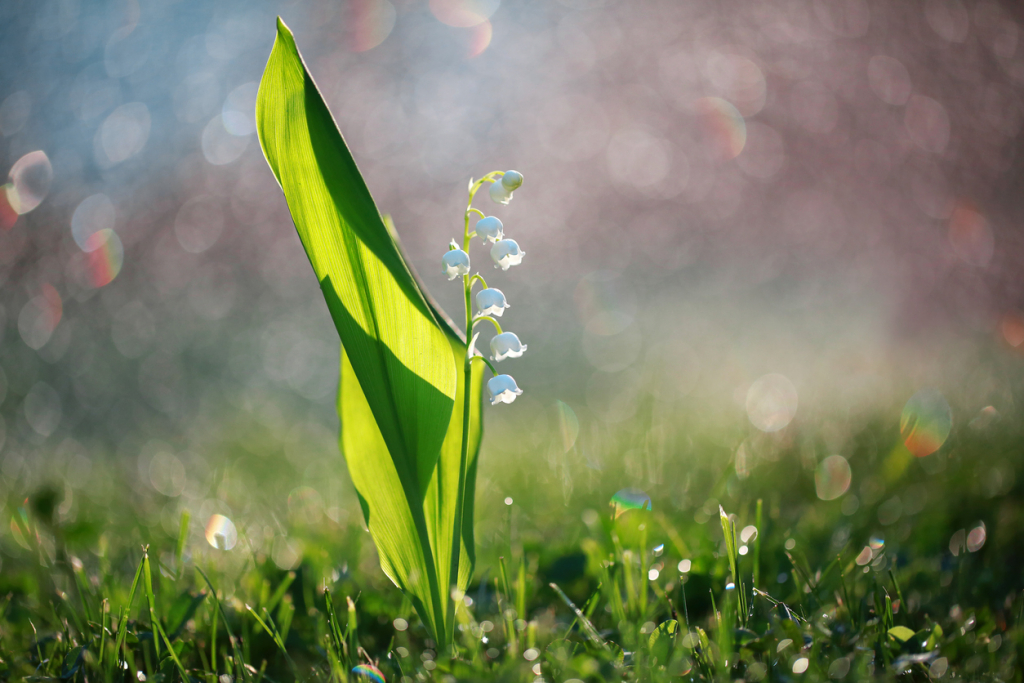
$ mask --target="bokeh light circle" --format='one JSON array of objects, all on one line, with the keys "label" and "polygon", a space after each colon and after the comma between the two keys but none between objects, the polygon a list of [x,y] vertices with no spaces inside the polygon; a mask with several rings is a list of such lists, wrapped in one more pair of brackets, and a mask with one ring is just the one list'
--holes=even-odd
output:
[{"label": "bokeh light circle", "polygon": [[249,143],[250,136],[244,135],[236,135],[229,131],[227,126],[232,125],[231,121],[226,122],[222,114],[218,114],[211,119],[205,127],[201,136],[201,147],[205,158],[210,164],[219,166],[228,164],[238,159],[245,151]]},{"label": "bokeh light circle", "polygon": [[1024,313],[1014,310],[1010,310],[1004,315],[1000,324],[1000,329],[1005,340],[1010,346],[1016,348],[1024,344]]},{"label": "bokeh light circle", "polygon": [[237,544],[237,531],[233,522],[225,516],[220,514],[213,514],[209,519],[205,529],[205,538],[212,547],[222,550],[231,550]]},{"label": "bokeh light circle", "polygon": [[124,161],[139,153],[146,146],[151,130],[151,116],[148,108],[143,102],[132,102],[118,107],[105,119],[98,132],[96,151],[97,163],[103,168],[109,167]]},{"label": "bokeh light circle", "polygon": [[348,49],[353,52],[362,52],[370,50],[379,45],[391,34],[396,23],[397,13],[393,4],[388,0],[353,0],[349,5],[347,21],[348,28],[347,43]]},{"label": "bokeh light circle", "polygon": [[62,299],[56,289],[47,282],[41,286],[39,294],[31,298],[22,308],[18,316],[18,329],[23,341],[31,348],[37,350],[43,347],[50,339],[62,317],[63,311]]},{"label": "bokeh light circle", "polygon": [[694,106],[699,122],[715,154],[724,160],[734,159],[742,152],[746,143],[747,133],[745,120],[736,107],[726,100],[716,97],[705,97],[697,100]]},{"label": "bokeh light circle", "polygon": [[795,416],[798,405],[798,393],[791,381],[782,374],[770,373],[756,380],[748,390],[746,398],[746,409],[749,420],[758,429],[765,432],[775,432],[785,428]]},{"label": "bokeh light circle", "polygon": [[944,396],[935,389],[922,389],[913,395],[905,405],[900,418],[900,433],[906,447],[915,457],[925,457],[939,450],[950,434],[952,426],[952,412]]},{"label": "bokeh light circle", "polygon": [[87,264],[90,283],[97,288],[105,286],[114,280],[120,272],[123,264],[124,254],[122,242],[116,233],[110,229],[103,229],[89,236],[83,249],[87,256]]},{"label": "bokeh light circle", "polygon": [[827,501],[834,500],[842,496],[849,489],[852,479],[851,469],[847,460],[842,455],[831,455],[824,459],[817,467],[815,471],[815,487],[818,498]]},{"label": "bokeh light circle", "polygon": [[993,233],[985,216],[970,202],[960,202],[953,211],[950,217],[948,237],[951,247],[956,255],[964,262],[974,266],[983,267],[989,264],[995,252],[995,243]]},{"label": "bokeh light circle", "polygon": [[898,59],[885,55],[875,55],[869,60],[867,69],[869,86],[876,96],[884,102],[891,105],[902,105],[906,103],[912,92],[912,83],[908,70]]},{"label": "bokeh light circle", "polygon": [[466,53],[467,57],[472,58],[479,56],[489,47],[493,36],[493,26],[489,20],[486,20],[470,29],[470,36]]},{"label": "bokeh light circle", "polygon": [[44,151],[33,151],[19,158],[12,167],[9,173],[10,184],[4,186],[7,195],[6,199],[12,209],[19,215],[27,213],[38,207],[48,193],[53,177],[53,170],[49,159]]},{"label": "bokeh light circle", "polygon": [[78,205],[71,217],[71,228],[72,236],[79,247],[84,249],[89,239],[93,234],[105,229],[114,229],[116,219],[116,210],[110,199],[105,194],[99,193],[85,198]]},{"label": "bokeh light circle", "polygon": [[258,87],[257,82],[247,82],[233,89],[226,97],[222,108],[222,119],[225,130],[235,136],[248,136],[256,131],[255,115],[255,106]]},{"label": "bokeh light circle", "polygon": [[632,510],[652,510],[652,505],[650,496],[640,489],[629,487],[617,491],[611,498],[609,503],[613,509],[613,516],[616,518]]},{"label": "bokeh light circle", "polygon": [[569,452],[574,446],[578,437],[580,428],[579,421],[572,407],[560,400],[555,400],[555,407],[556,417],[559,436],[559,446],[564,454]]},{"label": "bokeh light circle", "polygon": [[223,229],[225,220],[220,200],[210,195],[198,195],[187,202],[180,208],[175,220],[174,231],[179,243],[184,250],[190,253],[201,253],[207,250],[216,243]]},{"label": "bokeh light circle", "polygon": [[979,551],[984,545],[987,539],[987,530],[983,522],[970,531],[967,535],[966,540],[966,546],[968,551],[973,553]]},{"label": "bokeh light circle", "polygon": [[710,54],[704,66],[704,73],[716,93],[722,95],[743,117],[749,117],[758,113],[765,106],[767,91],[766,81],[760,67],[750,59],[740,55],[715,51]]},{"label": "bokeh light circle", "polygon": [[54,433],[59,425],[63,416],[61,398],[55,389],[45,382],[36,382],[25,397],[23,404],[24,415],[27,423],[36,433],[43,437],[47,437]]},{"label": "bokeh light circle", "polygon": [[372,683],[385,683],[385,678],[382,672],[375,666],[371,664],[359,664],[351,670],[352,676],[358,681],[368,681]]},{"label": "bokeh light circle", "polygon": [[501,0],[430,0],[429,5],[431,11],[438,20],[450,26],[461,28],[468,28],[476,26],[488,20],[498,8]]}]

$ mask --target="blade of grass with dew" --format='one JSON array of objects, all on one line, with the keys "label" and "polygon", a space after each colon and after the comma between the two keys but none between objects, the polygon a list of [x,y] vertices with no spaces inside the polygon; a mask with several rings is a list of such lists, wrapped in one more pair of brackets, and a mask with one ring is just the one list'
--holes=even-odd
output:
[{"label": "blade of grass with dew", "polygon": [[117,664],[124,641],[127,635],[127,621],[143,571],[144,563],[146,556],[146,552],[144,549],[144,557],[140,561],[130,588],[127,605],[121,609],[115,640],[114,655],[114,663]]},{"label": "blade of grass with dew", "polygon": [[156,602],[153,587],[151,568],[147,548],[144,552],[143,562],[144,566],[144,585],[148,602],[150,620],[154,635],[154,648],[157,658],[161,656],[159,640],[156,636],[156,631],[159,626],[156,609]]},{"label": "blade of grass with dew", "polygon": [[[289,28],[278,18],[278,33],[257,94],[256,118],[260,142],[268,162],[284,192],[298,233],[317,277],[345,350],[342,386],[339,392],[346,459],[385,572],[401,589],[415,597],[415,605],[434,636],[443,641],[448,600],[447,571],[439,572],[423,505],[452,416],[458,383],[457,359],[389,233],[344,140],[302,60]],[[362,395],[363,403],[350,412],[347,407]]]},{"label": "blade of grass with dew", "polygon": [[[244,659],[239,650],[238,643],[231,629],[225,612],[214,587],[212,583],[206,574],[200,567],[196,566],[196,570],[202,577],[209,588],[217,610],[224,621],[224,625],[229,637],[229,642],[231,646],[234,660],[235,668],[240,671],[240,675],[243,681],[248,680],[248,675],[247,670],[244,665]],[[216,634],[216,625],[214,625],[214,637]]]},{"label": "blade of grass with dew", "polygon": [[572,610],[587,636],[594,644],[599,646],[606,650],[610,649],[605,641],[599,634],[591,622],[585,615],[564,592],[558,585],[552,582],[548,584],[559,596],[566,605]]},{"label": "blade of grass with dew", "polygon": [[178,656],[164,630],[157,622],[154,626],[154,643],[158,640],[157,636],[164,641],[166,647],[169,655],[178,669],[183,681],[189,681],[190,677],[181,662]]},{"label": "blade of grass with dew", "polygon": [[290,571],[280,583],[263,607],[268,611],[272,612],[284,596],[296,578],[296,572]]},{"label": "blade of grass with dew", "polygon": [[760,587],[760,560],[761,540],[764,534],[762,527],[763,515],[763,500],[759,498],[756,504],[755,527],[756,531],[756,535],[754,539],[753,560],[753,575],[752,580],[754,589]]},{"label": "blade of grass with dew", "polygon": [[356,610],[355,604],[351,597],[346,596],[347,610],[346,645],[350,659],[354,660],[355,655],[358,649],[358,614]]},{"label": "blade of grass with dew", "polygon": [[336,656],[339,660],[339,664],[343,671],[347,671],[347,647],[345,641],[345,637],[338,619],[332,596],[329,589],[324,591],[330,641],[332,645],[332,650],[336,650]]},{"label": "blade of grass with dew", "polygon": [[267,617],[267,620],[262,619],[250,605],[246,604],[245,607],[249,613],[268,635],[281,651],[289,665],[289,666],[298,679],[298,667],[288,652],[283,638],[272,619],[268,611],[264,607],[264,612]]},{"label": "blade of grass with dew", "polygon": [[176,578],[180,579],[182,572],[182,561],[188,533],[190,520],[190,513],[187,509],[182,511],[179,527],[179,532],[175,549],[175,568]]}]

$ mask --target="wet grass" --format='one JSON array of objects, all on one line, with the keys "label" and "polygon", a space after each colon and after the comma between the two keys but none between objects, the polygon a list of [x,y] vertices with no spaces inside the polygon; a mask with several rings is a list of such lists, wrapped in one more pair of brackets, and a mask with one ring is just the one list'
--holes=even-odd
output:
[{"label": "wet grass", "polygon": [[[0,545],[0,678],[7,680],[172,681],[355,680],[377,669],[388,680],[597,681],[601,680],[844,681],[865,680],[1021,680],[1024,541],[1020,481],[1024,432],[1009,414],[986,426],[956,427],[939,453],[916,459],[902,446],[896,421],[885,415],[846,431],[839,450],[851,467],[852,482],[845,494],[826,501],[844,486],[820,465],[831,452],[807,426],[767,436],[742,428],[709,435],[684,420],[584,427],[575,443],[533,436],[533,423],[519,425],[522,440],[497,439],[485,457],[478,490],[478,565],[461,616],[457,653],[437,652],[411,607],[381,573],[340,460],[317,429],[281,436],[258,431],[258,419],[210,447],[201,460],[166,445],[143,444],[137,469],[112,458],[83,469],[80,454],[39,454],[54,463],[48,480],[20,480],[7,491]],[[214,512],[232,518],[238,537],[230,551],[208,544],[203,529]],[[213,544],[231,545],[230,529],[222,525]]]}]

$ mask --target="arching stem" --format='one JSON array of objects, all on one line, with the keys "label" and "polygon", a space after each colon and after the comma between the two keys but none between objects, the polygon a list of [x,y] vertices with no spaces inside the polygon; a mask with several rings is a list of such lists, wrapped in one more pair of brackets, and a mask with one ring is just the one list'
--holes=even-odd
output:
[{"label": "arching stem", "polygon": [[[451,601],[447,627],[447,639],[454,651],[456,614],[461,597],[458,584],[465,505],[472,392],[472,360],[467,354],[464,361],[463,410],[461,450],[452,544],[451,561],[448,586]],[[464,215],[464,229],[463,250],[468,252],[470,235],[469,222],[473,210],[472,203],[476,193],[485,182],[494,182],[494,178],[500,178],[503,172],[495,171],[474,182],[470,187],[466,211]],[[471,299],[472,281],[476,276],[463,275],[467,344],[471,338],[473,323]]]},{"label": "arching stem", "polygon": [[499,335],[503,333],[502,329],[499,324],[494,318],[490,316],[483,316],[478,316],[472,320],[472,324],[474,328],[477,323],[485,320],[491,322]]}]

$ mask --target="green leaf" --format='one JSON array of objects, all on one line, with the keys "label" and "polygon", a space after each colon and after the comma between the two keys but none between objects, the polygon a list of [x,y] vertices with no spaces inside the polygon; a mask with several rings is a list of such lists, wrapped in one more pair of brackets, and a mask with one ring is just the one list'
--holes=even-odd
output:
[{"label": "green leaf", "polygon": [[[354,376],[351,363],[343,347],[338,405],[338,411],[342,427],[340,441],[369,528],[379,551],[382,569],[410,598],[426,624],[431,627],[438,642],[445,642],[445,620],[451,620],[446,601],[434,607],[420,586],[411,585],[407,579],[414,572],[431,574],[441,586],[447,581],[453,547],[452,539],[461,451],[462,409],[453,410],[436,469],[421,507],[417,508],[404,498],[379,429],[368,417],[367,400]],[[474,498],[478,454],[482,436],[482,388],[485,366],[482,360],[474,360],[473,367],[465,510],[459,568],[459,590],[465,590],[475,562],[473,520]],[[408,547],[417,541],[411,532],[410,520],[420,515],[427,521],[429,547],[434,561],[432,566],[413,567],[408,556]],[[467,347],[463,336],[436,304],[424,295],[441,325],[456,357],[464,359]],[[464,381],[463,364],[459,362],[456,406],[462,406]]]},{"label": "green leaf", "polygon": [[895,626],[889,629],[888,634],[902,642],[905,642],[914,637],[915,633],[909,628],[905,626]]},{"label": "green leaf", "polygon": [[454,410],[461,386],[458,377],[463,357],[436,319],[374,203],[333,118],[302,61],[290,31],[279,18],[277,37],[260,85],[256,108],[257,128],[263,151],[286,197],[293,220],[319,282],[344,347],[338,410],[342,420],[342,447],[385,572],[411,599],[438,641],[443,643],[448,591],[444,512],[453,505],[455,492],[449,488],[448,466],[437,467],[440,458],[449,451],[451,423],[462,419],[462,410]]},{"label": "green leaf", "polygon": [[291,32],[279,18],[277,37],[260,85],[256,106],[257,131],[265,156],[285,194],[294,223],[318,279],[343,344],[397,469],[402,486],[412,500],[424,498],[455,402],[457,367],[446,339],[389,234],[341,134],[299,54]]},{"label": "green leaf", "polygon": [[656,660],[659,664],[664,665],[668,662],[672,652],[675,641],[679,631],[679,626],[677,620],[668,620],[658,625],[650,635],[648,643],[651,657]]}]

